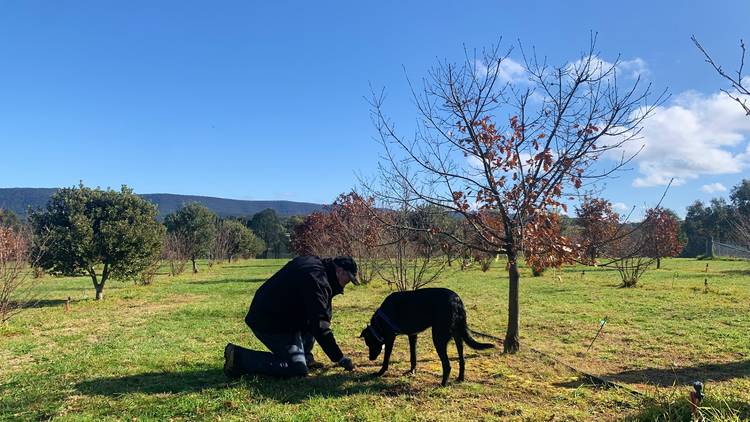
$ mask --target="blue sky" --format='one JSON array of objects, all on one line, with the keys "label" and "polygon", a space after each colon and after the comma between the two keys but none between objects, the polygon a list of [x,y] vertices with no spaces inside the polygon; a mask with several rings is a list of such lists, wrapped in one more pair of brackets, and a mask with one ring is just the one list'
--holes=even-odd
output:
[{"label": "blue sky", "polygon": [[654,204],[662,193],[664,178],[675,176],[682,182],[671,189],[664,203],[681,214],[691,201],[721,195],[748,175],[750,119],[736,117],[717,94],[722,84],[691,43],[689,36],[694,33],[720,62],[731,68],[739,59],[738,39],[750,40],[750,2],[661,1],[479,2],[402,2],[290,2],[86,1],[0,1],[0,150],[6,157],[0,166],[0,187],[46,187],[74,185],[81,179],[89,185],[114,188],[126,183],[141,193],[169,192],[246,199],[284,199],[327,203],[356,184],[356,173],[373,174],[379,154],[365,99],[371,84],[389,90],[388,111],[396,120],[411,121],[415,116],[402,68],[415,78],[424,74],[437,58],[460,59],[464,46],[480,48],[502,40],[511,47],[518,39],[560,64],[575,59],[588,43],[590,30],[598,32],[602,59],[637,61],[641,74],[658,89],[669,88],[673,98],[664,105],[661,116],[644,130],[650,146],[631,171],[608,183],[606,197],[624,208]]}]

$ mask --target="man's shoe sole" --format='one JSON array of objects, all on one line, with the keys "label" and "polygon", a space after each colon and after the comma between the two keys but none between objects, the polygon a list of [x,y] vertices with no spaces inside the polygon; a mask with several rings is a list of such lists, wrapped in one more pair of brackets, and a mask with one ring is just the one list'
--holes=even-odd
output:
[{"label": "man's shoe sole", "polygon": [[233,379],[238,377],[234,370],[234,347],[235,347],[232,343],[228,343],[225,347],[224,352],[225,363],[223,369],[224,374],[229,378]]}]

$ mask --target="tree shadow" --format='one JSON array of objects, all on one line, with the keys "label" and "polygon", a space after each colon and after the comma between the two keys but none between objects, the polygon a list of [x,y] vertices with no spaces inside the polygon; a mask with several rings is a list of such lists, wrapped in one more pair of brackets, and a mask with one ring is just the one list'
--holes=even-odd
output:
[{"label": "tree shadow", "polygon": [[221,284],[242,283],[240,284],[251,283],[256,283],[265,282],[268,278],[234,278],[214,280],[208,280],[188,281],[187,284],[195,284],[208,285]]},{"label": "tree shadow", "polygon": [[[41,300],[33,300],[22,302],[14,301],[10,301],[9,304],[12,308],[42,308],[58,306],[62,305],[67,301],[63,299],[43,299]],[[71,300],[71,304],[75,303],[75,300]]]},{"label": "tree shadow", "polygon": [[724,275],[733,276],[746,276],[744,277],[750,276],[750,269],[743,270],[741,269],[731,269],[733,270],[728,270],[720,271],[720,274]]},{"label": "tree shadow", "polygon": [[603,377],[616,382],[635,384],[647,384],[665,387],[669,387],[675,385],[687,385],[697,380],[704,381],[724,381],[736,378],[750,377],[750,360],[743,361],[715,364],[707,364],[688,367],[668,368],[649,368],[623,371],[618,373],[608,374]]},{"label": "tree shadow", "polygon": [[418,389],[405,382],[393,381],[388,382],[382,378],[376,378],[369,374],[341,372],[339,368],[326,369],[314,371],[309,377],[282,379],[260,376],[247,376],[237,380],[228,380],[220,368],[207,368],[189,371],[177,372],[155,372],[119,377],[100,378],[81,382],[76,385],[76,390],[85,395],[101,395],[115,397],[126,394],[135,393],[154,394],[199,392],[209,389],[219,389],[242,384],[252,391],[254,396],[259,395],[283,403],[301,403],[312,397],[337,397],[368,393],[377,393],[392,396],[417,393]]},{"label": "tree shadow", "polygon": [[615,388],[612,384],[604,382],[600,379],[595,377],[585,375],[581,375],[574,380],[563,382],[554,383],[553,385],[557,387],[576,389],[584,387],[589,388],[597,388],[606,389]]}]

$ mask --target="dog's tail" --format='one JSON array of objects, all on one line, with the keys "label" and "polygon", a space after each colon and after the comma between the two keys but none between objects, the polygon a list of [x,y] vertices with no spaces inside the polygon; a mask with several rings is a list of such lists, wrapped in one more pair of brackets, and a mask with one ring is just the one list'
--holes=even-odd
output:
[{"label": "dog's tail", "polygon": [[[491,348],[495,348],[494,344],[488,343],[483,343],[479,342],[472,338],[470,332],[474,332],[469,329],[467,325],[465,325],[463,339],[467,345],[473,349],[478,350],[482,350]],[[480,332],[476,334],[481,334]]]}]

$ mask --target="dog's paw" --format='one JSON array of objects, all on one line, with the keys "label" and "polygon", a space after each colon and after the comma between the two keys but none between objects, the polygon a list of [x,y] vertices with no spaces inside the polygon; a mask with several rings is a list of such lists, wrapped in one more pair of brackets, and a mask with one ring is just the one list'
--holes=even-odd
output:
[{"label": "dog's paw", "polygon": [[412,376],[416,375],[416,369],[410,369],[403,373],[404,376]]}]

